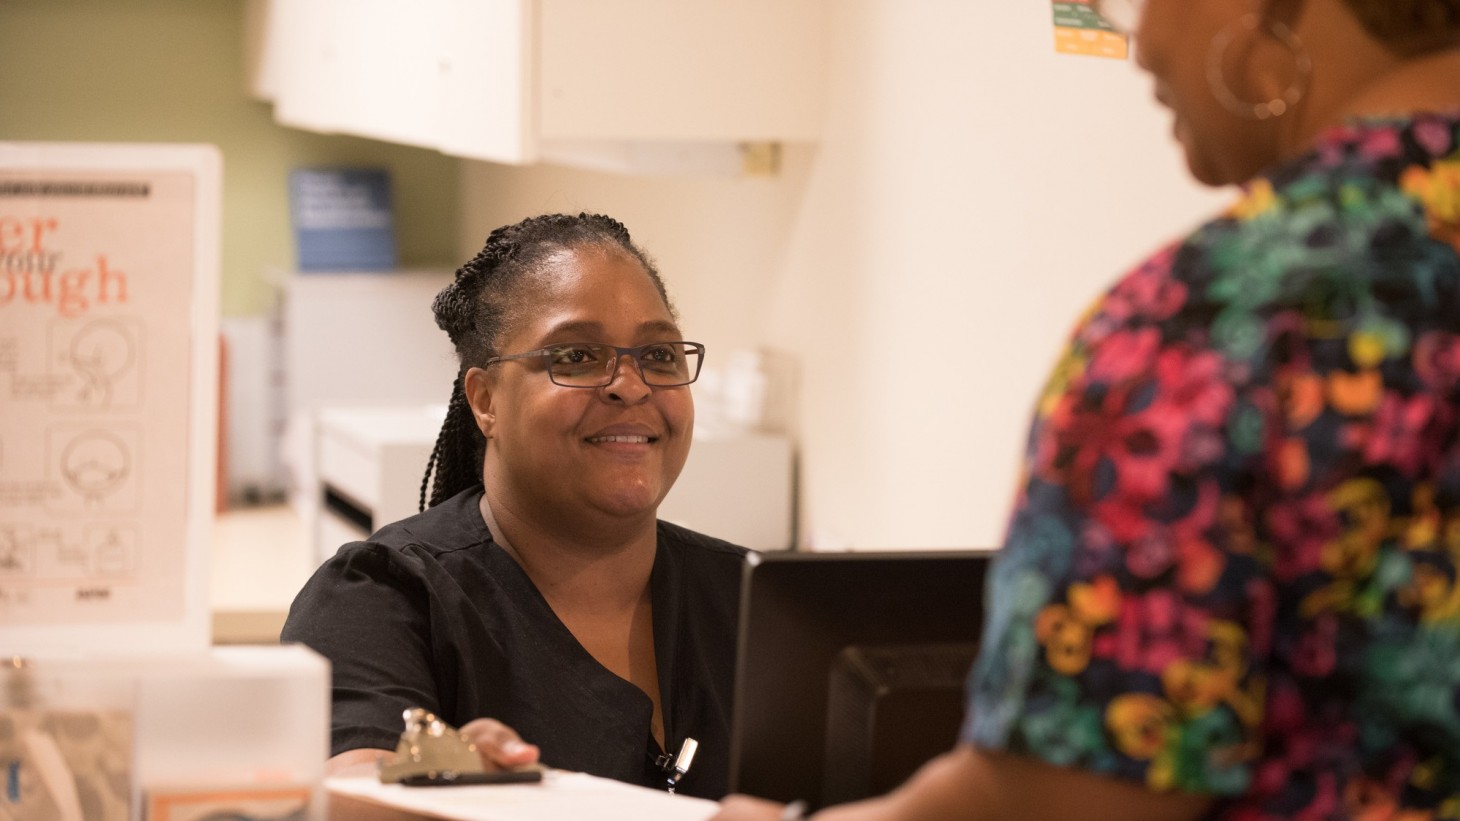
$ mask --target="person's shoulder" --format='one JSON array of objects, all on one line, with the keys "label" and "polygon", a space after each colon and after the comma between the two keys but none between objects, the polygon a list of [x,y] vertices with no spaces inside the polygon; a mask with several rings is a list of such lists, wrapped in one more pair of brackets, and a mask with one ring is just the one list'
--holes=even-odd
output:
[{"label": "person's shoulder", "polygon": [[686,601],[698,602],[693,611],[700,613],[718,613],[724,624],[734,624],[734,606],[738,599],[747,556],[755,552],[745,547],[659,519],[658,526],[659,550],[655,565],[655,576],[663,583],[671,584],[683,593]]},{"label": "person's shoulder", "polygon": [[351,543],[341,548],[337,556],[358,556],[371,555],[388,560],[417,564],[428,559],[439,560],[481,544],[491,538],[477,512],[481,489],[477,488],[464,492],[426,510],[383,526],[364,541]]},{"label": "person's shoulder", "polygon": [[[1412,219],[1416,215],[1412,206],[1416,178],[1426,176],[1437,163],[1448,163],[1460,122],[1452,116],[1418,115],[1355,119],[1323,131],[1307,151],[1270,169],[1244,187],[1243,195],[1230,213],[1243,218],[1262,216],[1301,223],[1306,229],[1315,218],[1326,216],[1334,222],[1364,228]],[[1323,236],[1310,230],[1305,239],[1322,244]]]},{"label": "person's shoulder", "polygon": [[[1444,269],[1452,269],[1453,248],[1433,243],[1426,213],[1430,198],[1450,196],[1457,187],[1453,182],[1440,183],[1441,192],[1425,188],[1441,158],[1416,131],[1428,123],[1450,134],[1457,127],[1455,121],[1433,122],[1419,118],[1400,119],[1354,122],[1327,130],[1308,151],[1272,168],[1245,184],[1235,202],[1185,237],[1177,265],[1179,271],[1195,270],[1209,278],[1214,274],[1242,292],[1239,301],[1246,303],[1264,292],[1280,302],[1288,298],[1307,301],[1315,296],[1305,288],[1312,283],[1349,279],[1355,287],[1367,287],[1377,280],[1412,278],[1416,259],[1441,262]],[[1263,289],[1261,279],[1273,270],[1300,275],[1286,287]]]},{"label": "person's shoulder", "polygon": [[738,562],[745,556],[753,551],[748,548],[660,519],[657,524],[659,536],[661,540],[681,548],[691,553],[711,558],[721,558]]}]

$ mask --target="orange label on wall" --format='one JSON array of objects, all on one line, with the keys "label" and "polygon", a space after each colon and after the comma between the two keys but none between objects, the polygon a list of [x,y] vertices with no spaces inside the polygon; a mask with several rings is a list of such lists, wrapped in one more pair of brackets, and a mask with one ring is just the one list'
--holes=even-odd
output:
[{"label": "orange label on wall", "polygon": [[1127,59],[1129,55],[1128,38],[1112,30],[1091,8],[1088,0],[1056,0],[1053,5],[1054,39],[1055,49],[1058,53],[1121,59]]}]

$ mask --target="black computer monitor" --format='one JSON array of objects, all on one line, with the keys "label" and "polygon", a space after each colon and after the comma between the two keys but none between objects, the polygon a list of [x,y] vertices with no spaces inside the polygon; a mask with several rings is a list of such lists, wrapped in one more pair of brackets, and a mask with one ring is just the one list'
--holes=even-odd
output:
[{"label": "black computer monitor", "polygon": [[836,553],[763,553],[747,557],[743,578],[731,744],[731,790],[783,801],[804,800],[817,807],[880,794],[902,782],[923,762],[954,747],[964,711],[963,687],[981,629],[985,569],[992,554],[986,551],[840,552]]}]

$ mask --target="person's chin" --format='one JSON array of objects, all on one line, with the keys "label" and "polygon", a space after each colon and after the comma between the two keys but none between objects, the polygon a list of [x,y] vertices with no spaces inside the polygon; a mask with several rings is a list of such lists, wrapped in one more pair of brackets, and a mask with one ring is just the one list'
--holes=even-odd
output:
[{"label": "person's chin", "polygon": [[1219,187],[1225,184],[1225,181],[1215,174],[1206,166],[1188,157],[1187,164],[1188,173],[1194,181],[1201,185],[1209,187]]},{"label": "person's chin", "polygon": [[620,475],[605,481],[597,495],[597,508],[616,516],[630,517],[655,514],[660,501],[667,494],[667,490],[655,476],[637,475]]},{"label": "person's chin", "polygon": [[1233,182],[1220,163],[1214,162],[1212,157],[1188,140],[1184,138],[1181,142],[1188,172],[1193,179],[1200,184],[1210,187],[1220,187]]},{"label": "person's chin", "polygon": [[598,506],[601,511],[615,517],[623,519],[632,519],[640,517],[651,518],[657,518],[658,495],[646,496],[617,495],[600,499]]},{"label": "person's chin", "polygon": [[1174,134],[1183,151],[1189,175],[1198,183],[1210,187],[1221,187],[1244,182],[1247,178],[1236,173],[1235,163],[1228,158],[1212,140],[1198,140],[1189,127],[1179,120]]}]

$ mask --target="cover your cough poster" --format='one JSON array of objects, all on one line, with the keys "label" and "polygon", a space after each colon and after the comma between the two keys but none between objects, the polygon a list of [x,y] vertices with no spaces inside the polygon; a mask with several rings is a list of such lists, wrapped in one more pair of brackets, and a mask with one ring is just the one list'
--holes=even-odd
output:
[{"label": "cover your cough poster", "polygon": [[212,508],[210,453],[196,452],[215,436],[216,401],[217,159],[212,149],[151,147],[33,147],[0,144],[0,477],[0,651],[39,643],[36,637],[53,632],[45,646],[82,650],[150,643],[148,627],[196,637],[200,606],[199,563],[206,555],[206,533],[197,519]]}]

